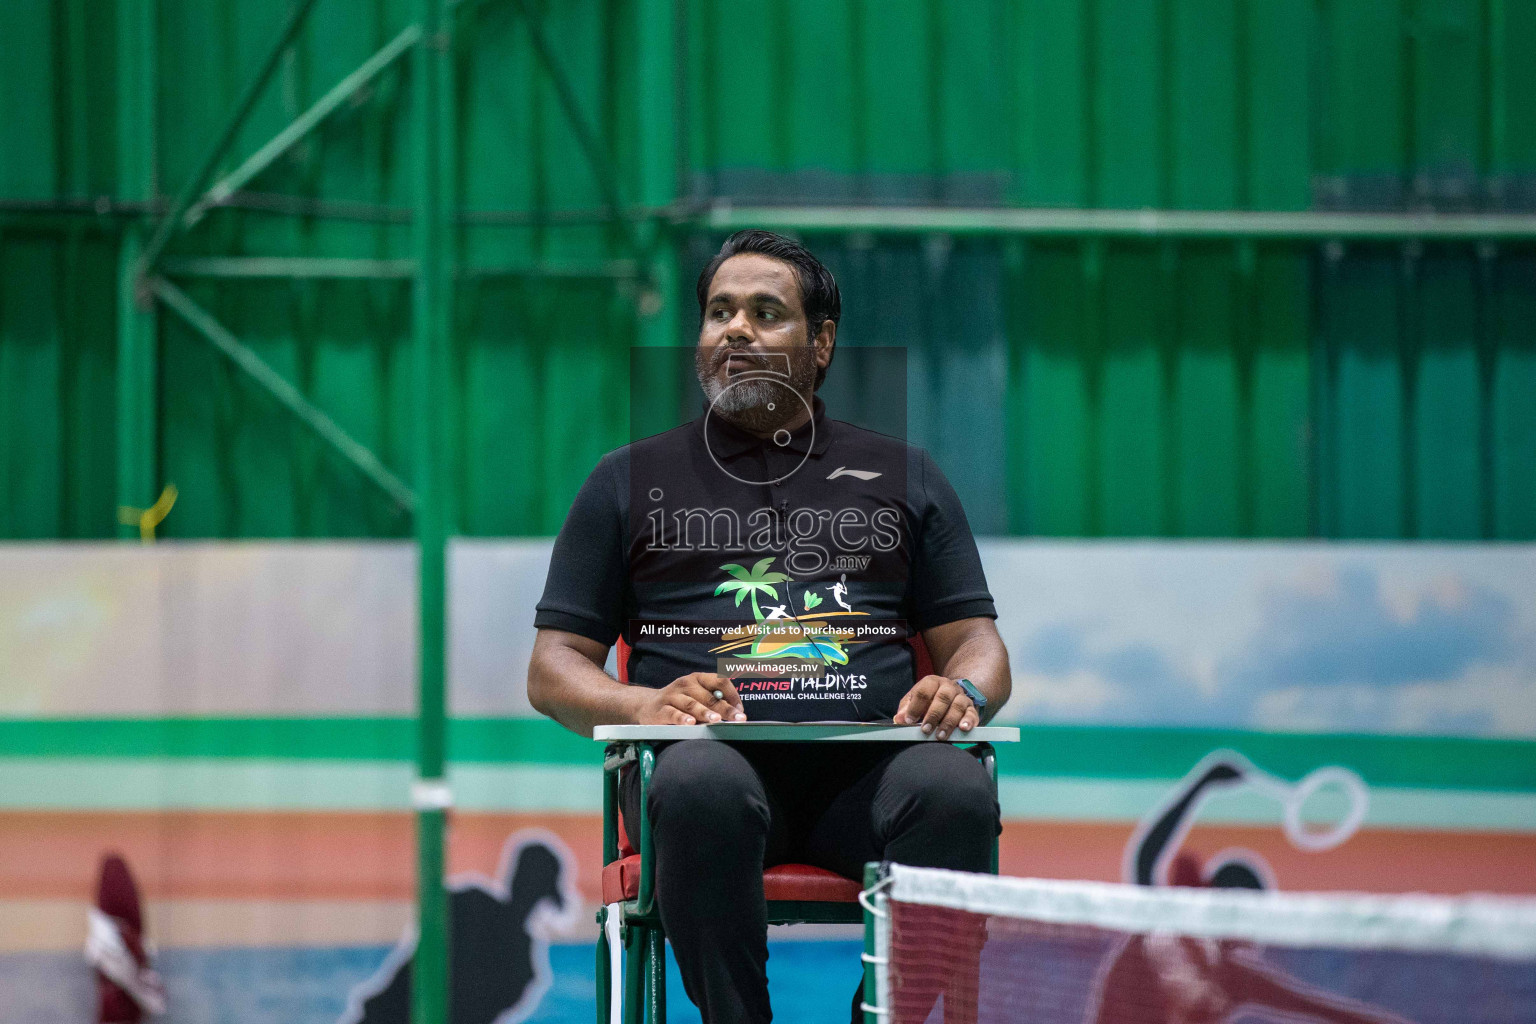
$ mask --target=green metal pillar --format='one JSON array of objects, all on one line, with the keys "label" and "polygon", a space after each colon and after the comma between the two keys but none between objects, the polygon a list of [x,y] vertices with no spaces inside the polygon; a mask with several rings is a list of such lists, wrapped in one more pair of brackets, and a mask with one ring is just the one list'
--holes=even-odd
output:
[{"label": "green metal pillar", "polygon": [[[158,331],[153,300],[137,273],[144,242],[142,223],[127,224],[120,239],[119,261],[117,340],[117,500],[119,506],[147,508],[155,502],[157,478]],[[156,104],[156,0],[121,0],[117,7],[117,91],[118,97],[117,178],[118,198],[127,202],[149,201],[155,196]],[[119,525],[120,537],[139,538],[137,525]]]},{"label": "green metal pillar", "polygon": [[[864,954],[862,958],[864,983],[861,994],[862,1005],[868,1007],[880,1007],[880,995],[877,970],[877,941],[876,934],[879,924],[869,906],[864,907]],[[863,881],[864,890],[871,893],[871,902],[874,898],[873,891],[880,881],[880,863],[870,862],[865,865]],[[865,1024],[881,1024],[880,1015],[866,1009],[861,1016]]]},{"label": "green metal pillar", "polygon": [[[641,208],[666,208],[676,202],[679,194],[679,160],[677,106],[678,0],[641,0],[637,7],[637,68],[638,200]],[[641,225],[640,248],[646,255],[643,293],[640,301],[637,340],[640,347],[669,347],[684,344],[679,296],[679,257],[677,240],[669,225],[652,218]],[[633,362],[637,375],[631,386],[652,412],[681,411],[681,385],[674,358],[646,358]],[[634,419],[634,430],[642,435],[670,427],[672,422],[649,422],[643,414]]]},{"label": "green metal pillar", "polygon": [[416,1024],[445,1024],[447,1017],[449,963],[447,902],[444,886],[446,815],[450,801],[445,776],[445,668],[447,493],[444,422],[450,382],[447,370],[451,297],[448,278],[446,186],[443,163],[445,133],[451,132],[451,104],[448,20],[442,16],[442,0],[415,0],[422,40],[414,52],[412,74],[415,281],[413,303],[416,536],[419,552],[419,640],[418,781],[414,790],[418,851],[418,944],[412,970],[412,1021]]}]

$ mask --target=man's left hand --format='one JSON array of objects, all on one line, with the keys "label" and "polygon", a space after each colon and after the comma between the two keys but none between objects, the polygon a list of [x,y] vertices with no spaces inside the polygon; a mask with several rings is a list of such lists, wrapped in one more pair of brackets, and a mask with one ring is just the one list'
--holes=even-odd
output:
[{"label": "man's left hand", "polygon": [[893,718],[896,725],[922,725],[924,733],[933,735],[940,740],[948,739],[957,728],[964,734],[980,723],[979,713],[967,693],[953,679],[936,675],[928,675],[923,678],[903,697]]}]

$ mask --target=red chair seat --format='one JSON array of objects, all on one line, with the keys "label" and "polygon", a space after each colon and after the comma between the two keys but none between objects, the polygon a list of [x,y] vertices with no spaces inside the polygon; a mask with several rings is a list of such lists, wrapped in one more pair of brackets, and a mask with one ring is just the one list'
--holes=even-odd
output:
[{"label": "red chair seat", "polygon": [[847,903],[855,902],[862,887],[859,882],[846,878],[826,869],[802,864],[784,864],[767,869],[764,874],[765,897],[769,901],[789,901]]},{"label": "red chair seat", "polygon": [[[767,869],[764,873],[765,896],[768,901],[789,901],[843,903],[856,901],[861,886],[858,882],[821,868],[800,864],[784,864]],[[602,875],[603,903],[613,903],[637,899],[640,874],[640,855],[630,855],[605,866]]]}]

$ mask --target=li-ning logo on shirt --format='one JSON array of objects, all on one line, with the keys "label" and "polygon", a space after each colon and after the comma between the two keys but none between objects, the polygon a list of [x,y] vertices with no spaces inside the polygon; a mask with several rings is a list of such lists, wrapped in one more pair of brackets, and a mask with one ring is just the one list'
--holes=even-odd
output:
[{"label": "li-ning logo on shirt", "polygon": [[845,467],[840,467],[828,475],[826,479],[831,480],[844,476],[854,477],[861,480],[866,481],[872,480],[883,475],[881,472],[873,471],[848,469]]}]

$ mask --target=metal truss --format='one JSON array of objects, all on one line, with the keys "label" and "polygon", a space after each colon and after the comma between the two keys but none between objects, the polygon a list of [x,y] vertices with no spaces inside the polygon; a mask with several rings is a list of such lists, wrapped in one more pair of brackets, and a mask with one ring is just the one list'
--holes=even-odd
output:
[{"label": "metal truss", "polygon": [[[157,0],[120,0],[117,6],[119,189],[113,200],[0,201],[0,222],[96,219],[122,231],[118,283],[118,495],[120,507],[151,507],[158,485],[159,308],[183,321],[404,512],[411,515],[421,554],[421,646],[417,785],[420,944],[414,969],[414,1017],[422,1024],[444,1021],[447,985],[446,915],[442,886],[444,814],[451,797],[444,782],[444,554],[451,521],[444,487],[450,376],[447,357],[454,282],[464,277],[569,277],[634,282],[641,292],[641,344],[675,344],[678,338],[676,233],[681,229],[724,231],[751,226],[806,233],[880,233],[1078,238],[1093,247],[1099,239],[1228,239],[1245,246],[1267,241],[1301,243],[1536,242],[1536,215],[1474,214],[892,207],[741,207],[679,203],[674,61],[680,0],[638,0],[636,124],[641,138],[637,194],[626,198],[611,156],[579,102],[577,91],[530,0],[413,0],[414,21],[223,176],[215,175],[319,0],[296,0],[256,71],[191,176],[167,204],[154,177]],[[416,423],[415,480],[408,484],[189,296],[173,279],[388,279],[412,284],[413,413]],[[491,2],[509,2],[524,22],[536,56],[598,186],[603,208],[552,213],[458,209],[448,199],[455,111],[452,66],[455,20]],[[411,208],[261,193],[250,189],[264,172],[386,71],[408,57],[412,62],[414,146]],[[173,243],[221,207],[295,216],[413,225],[411,259],[167,255]],[[454,267],[446,234],[457,225],[525,227],[556,223],[609,223],[626,251],[622,260],[523,266]],[[137,525],[126,523],[123,536],[139,536]]]}]

